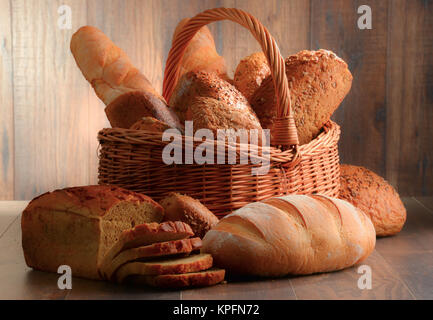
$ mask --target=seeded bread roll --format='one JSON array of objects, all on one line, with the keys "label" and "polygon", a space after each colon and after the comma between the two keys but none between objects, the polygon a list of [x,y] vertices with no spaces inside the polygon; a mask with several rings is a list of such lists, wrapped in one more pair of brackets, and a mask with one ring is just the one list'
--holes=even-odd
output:
[{"label": "seeded bread roll", "polygon": [[22,243],[25,260],[28,266],[38,270],[56,272],[59,265],[67,265],[71,267],[73,276],[95,279],[101,279],[98,273],[98,266],[107,251],[119,238],[123,230],[128,229],[135,225],[151,222],[160,222],[163,217],[163,208],[158,204],[146,196],[117,187],[96,185],[92,186],[68,188],[46,193],[32,200],[23,212],[21,220],[22,236]]},{"label": "seeded bread roll", "polygon": [[[215,111],[202,110],[203,113],[209,112],[208,117],[209,121],[205,120],[201,122],[200,126],[204,128],[208,128],[212,129],[220,123],[227,127],[238,124],[243,124],[243,128],[248,129],[257,129],[261,130],[260,122],[246,99],[234,86],[218,77],[216,73],[200,72],[187,72],[179,81],[170,99],[170,104],[174,109],[182,122],[188,118],[192,118],[190,110],[187,117],[188,108],[194,105],[196,109],[202,108],[206,110],[207,102],[204,100],[197,100],[197,98],[210,98],[209,103],[211,108],[218,109]],[[226,109],[223,113],[219,113],[222,109]],[[195,130],[200,128],[195,126]]]},{"label": "seeded bread roll", "polygon": [[234,78],[234,85],[247,99],[251,104],[251,99],[256,90],[259,88],[263,80],[267,77],[271,75],[271,71],[266,58],[263,52],[256,52],[251,55],[246,57],[241,60],[237,67],[235,71]]},{"label": "seeded bread roll", "polygon": [[[352,76],[346,63],[332,52],[323,49],[316,51],[311,51],[305,50],[298,53],[287,58],[285,64],[290,91],[291,103],[293,110],[295,122],[297,128],[300,144],[305,144],[317,137],[326,122],[328,122],[331,116],[341,103],[351,88],[352,80]],[[251,100],[251,105],[259,118],[263,128],[271,129],[276,112],[276,102],[275,93],[272,76],[268,76],[254,94]]]},{"label": "seeded bread roll", "polygon": [[339,198],[343,199],[351,203],[369,216],[375,228],[376,236],[388,236],[396,234],[400,232],[406,220],[406,210],[398,194],[392,186],[384,179],[373,172],[363,167],[350,165],[340,165],[340,180],[341,182]]},{"label": "seeded bread roll", "polygon": [[160,201],[161,206],[165,209],[165,221],[182,221],[188,224],[191,228],[196,236],[203,238],[207,231],[208,231],[219,222],[218,218],[199,201],[188,196],[175,193],[169,193],[165,198]]}]

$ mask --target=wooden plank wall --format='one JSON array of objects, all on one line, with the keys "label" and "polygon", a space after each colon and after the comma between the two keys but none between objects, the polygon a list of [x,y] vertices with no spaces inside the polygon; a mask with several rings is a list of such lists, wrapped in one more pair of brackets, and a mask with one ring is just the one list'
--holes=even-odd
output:
[{"label": "wooden plank wall", "polygon": [[[97,183],[97,130],[108,125],[102,105],[80,73],[69,51],[69,42],[72,34],[80,25],[90,24],[100,28],[129,54],[131,58],[160,91],[162,84],[163,69],[170,45],[172,33],[178,21],[208,8],[224,6],[244,9],[259,18],[274,35],[284,56],[305,49],[327,48],[334,51],[347,61],[354,76],[353,89],[333,117],[343,128],[340,149],[342,162],[367,166],[386,178],[404,195],[433,195],[433,16],[433,0],[378,0],[374,1],[342,0],[331,1],[311,0],[207,0],[203,1],[169,0],[0,0],[0,199],[29,199],[38,194],[54,188]],[[248,54],[259,50],[259,46],[245,29],[230,22],[221,22],[210,25],[219,51],[225,57],[232,72],[241,58]],[[357,26],[357,7],[368,3],[373,11],[373,30],[359,30]],[[72,30],[62,30],[57,27],[58,9],[63,3],[72,7]]]}]

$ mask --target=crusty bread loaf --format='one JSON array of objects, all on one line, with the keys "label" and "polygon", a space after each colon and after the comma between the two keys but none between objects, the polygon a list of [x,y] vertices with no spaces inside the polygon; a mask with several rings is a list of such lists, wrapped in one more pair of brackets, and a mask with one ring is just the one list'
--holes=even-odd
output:
[{"label": "crusty bread loaf", "polygon": [[267,77],[271,75],[271,71],[266,57],[263,52],[257,52],[242,59],[238,65],[235,71],[234,78],[233,82],[235,86],[247,99],[251,104],[251,99],[256,90],[259,88],[263,80]]},{"label": "crusty bread loaf", "polygon": [[202,270],[206,270],[212,267],[213,261],[211,254],[195,254],[190,256],[174,259],[157,260],[144,262],[132,262],[125,264],[118,269],[115,275],[117,282],[122,283],[128,276],[135,275],[151,275],[174,274],[178,274],[202,271]]},{"label": "crusty bread loaf", "polygon": [[105,111],[112,127],[129,128],[139,119],[145,116],[152,116],[166,123],[172,127],[182,128],[176,116],[167,105],[163,97],[158,94],[146,77],[135,68],[126,54],[119,48],[103,33],[99,29],[89,26],[83,26],[71,38],[70,48],[77,64],[84,76],[94,89],[97,95],[107,107]]},{"label": "crusty bread loaf", "polygon": [[386,236],[393,235],[400,232],[406,220],[406,210],[396,190],[384,179],[373,172],[363,167],[350,165],[340,165],[340,194],[339,198],[343,199],[351,203],[369,216],[375,228],[377,236]]},{"label": "crusty bread loaf", "polygon": [[[301,145],[309,142],[315,138],[320,132],[324,125],[341,103],[351,88],[352,76],[346,63],[332,52],[324,50],[312,51],[305,50],[287,58],[285,63],[286,73],[288,79],[292,106],[300,143]],[[276,116],[276,99],[272,76],[268,76],[256,91],[251,99],[251,105],[259,118],[263,128],[271,129],[274,117]]]},{"label": "crusty bread loaf", "polygon": [[192,198],[186,195],[182,195],[178,193],[170,193],[160,201],[161,206],[165,209],[165,221],[182,221],[188,224],[191,228],[196,236],[203,238],[206,232],[210,230],[213,226],[217,224],[219,220],[215,215],[198,200]]},{"label": "crusty bread loaf", "polygon": [[188,239],[185,239],[156,243],[149,245],[128,249],[119,253],[114,259],[108,261],[104,259],[104,262],[101,266],[100,271],[104,278],[108,280],[113,280],[113,276],[119,267],[129,262],[132,262],[137,260],[142,261],[178,255],[186,255],[194,251],[199,250],[202,246],[202,242],[200,238],[192,238]]},{"label": "crusty bread loaf", "polygon": [[181,274],[171,274],[152,276],[142,276],[138,275],[129,277],[129,281],[136,284],[144,284],[156,287],[176,289],[176,288],[195,287],[209,286],[217,284],[223,281],[225,276],[225,270],[216,268],[213,268],[208,270],[204,271]]},{"label": "crusty bread loaf", "polygon": [[[224,58],[218,55],[215,45],[214,39],[210,31],[207,26],[203,26],[195,35],[191,40],[185,50],[184,54],[180,63],[179,76],[180,77],[186,73],[192,71],[202,71],[213,72],[223,79],[228,79],[226,64]],[[187,17],[179,22],[174,32],[173,39],[176,37],[180,30],[189,20]]]},{"label": "crusty bread loaf", "polygon": [[206,234],[203,240],[202,252],[211,253],[216,266],[222,267],[235,274],[239,274],[263,276],[281,276],[289,274],[307,274],[332,271],[346,268],[362,261],[373,251],[375,244],[375,235],[374,228],[369,218],[361,211],[345,201],[324,196],[289,195],[249,204],[222,219],[219,223]]},{"label": "crusty bread loaf", "polygon": [[98,272],[98,265],[109,248],[117,241],[123,230],[128,229],[137,224],[159,221],[163,219],[163,208],[149,197],[114,186],[97,186],[92,186],[68,188],[46,193],[32,200],[23,212],[21,220],[22,236],[22,243],[25,259],[28,266],[39,270],[55,272],[60,265],[67,265],[71,267],[73,276],[95,279],[100,279]]},{"label": "crusty bread loaf", "polygon": [[171,128],[171,127],[167,125],[167,124],[152,117],[143,117],[143,118],[134,123],[130,128],[130,129],[137,130],[144,130],[156,132],[163,132],[166,130]]},{"label": "crusty bread loaf", "polygon": [[[201,72],[188,72],[179,81],[170,99],[170,104],[174,109],[182,122],[188,118],[192,118],[195,113],[199,112],[208,119],[199,122],[200,125],[194,123],[194,129],[206,128],[213,129],[220,124],[226,127],[238,127],[241,123],[245,129],[256,129],[261,130],[260,122],[246,99],[234,86],[218,77],[215,73]],[[187,111],[190,108],[194,108],[194,110]],[[199,120],[200,116],[195,116]]]}]

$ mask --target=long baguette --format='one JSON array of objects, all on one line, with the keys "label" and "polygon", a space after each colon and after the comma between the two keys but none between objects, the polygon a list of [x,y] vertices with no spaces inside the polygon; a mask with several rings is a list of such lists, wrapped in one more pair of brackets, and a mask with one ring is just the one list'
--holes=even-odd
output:
[{"label": "long baguette", "polygon": [[87,80],[93,87],[97,95],[107,107],[105,111],[112,127],[129,128],[139,119],[146,116],[152,116],[172,127],[183,129],[175,113],[168,107],[164,98],[157,93],[149,81],[131,62],[128,56],[118,47],[99,29],[89,26],[83,26],[71,38],[70,48],[78,66]]},{"label": "long baguette", "polygon": [[204,238],[202,251],[212,254],[216,266],[222,267],[234,274],[240,274],[264,276],[283,276],[289,274],[308,274],[338,270],[351,266],[362,261],[373,251],[375,244],[375,230],[369,218],[361,211],[345,201],[318,195],[311,196],[297,195],[290,195],[249,204],[222,219]]}]

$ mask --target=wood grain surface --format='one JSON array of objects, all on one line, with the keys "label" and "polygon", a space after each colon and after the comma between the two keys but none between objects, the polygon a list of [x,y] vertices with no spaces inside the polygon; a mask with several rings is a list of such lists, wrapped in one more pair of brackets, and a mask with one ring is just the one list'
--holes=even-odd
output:
[{"label": "wood grain surface", "polygon": [[433,197],[422,198],[404,198],[403,201],[407,209],[407,222],[402,231],[396,236],[377,239],[375,251],[361,264],[371,267],[372,274],[372,290],[360,290],[357,284],[361,275],[358,272],[359,265],[336,272],[297,277],[293,276],[276,279],[230,279],[225,283],[210,287],[181,290],[158,290],[151,287],[119,285],[105,282],[74,278],[72,282],[72,290],[58,290],[57,285],[58,274],[35,271],[25,265],[21,244],[20,214],[28,202],[8,202],[0,201],[0,284],[0,299],[165,299],[204,300],[208,299],[219,300],[268,300],[277,299],[281,300],[308,299],[396,299],[433,299],[433,252],[431,244],[433,243],[433,211],[426,206],[433,203]]},{"label": "wood grain surface", "polygon": [[[275,37],[284,56],[295,53],[300,50],[324,48],[333,50],[347,61],[354,76],[353,88],[333,117],[343,128],[340,146],[340,155],[342,162],[366,166],[389,180],[402,195],[433,195],[433,125],[433,1],[415,0],[381,0],[369,1],[373,17],[373,30],[360,30],[357,26],[357,8],[365,2],[358,0],[323,1],[319,0],[161,0],[15,0],[0,0],[0,200],[29,199],[43,192],[56,188],[97,183],[97,132],[108,125],[104,112],[104,107],[82,76],[69,51],[69,43],[72,33],[82,25],[94,25],[103,30],[114,42],[125,50],[135,64],[152,82],[157,90],[161,89],[164,65],[171,43],[172,34],[178,22],[208,8],[225,6],[243,9],[258,17]],[[224,21],[209,25],[220,53],[226,58],[230,75],[241,58],[261,49],[253,37],[243,28],[231,22]],[[65,4],[72,8],[72,30],[58,29],[59,6]]]}]

